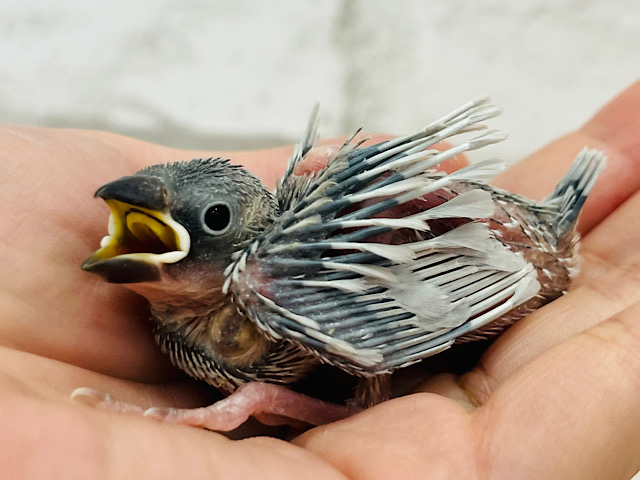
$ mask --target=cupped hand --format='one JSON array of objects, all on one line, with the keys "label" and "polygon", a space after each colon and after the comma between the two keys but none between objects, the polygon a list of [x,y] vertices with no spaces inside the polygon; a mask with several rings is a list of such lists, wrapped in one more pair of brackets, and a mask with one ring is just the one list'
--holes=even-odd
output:
[{"label": "cupped hand", "polygon": [[[422,383],[415,394],[389,401],[340,422],[312,429],[289,442],[263,436],[234,441],[216,433],[93,409],[68,398],[75,387],[88,386],[111,392],[120,399],[146,406],[192,407],[210,403],[209,391],[173,369],[154,344],[145,302],[118,285],[108,285],[78,268],[106,233],[107,208],[90,197],[98,186],[153,163],[184,160],[211,153],[181,151],[100,132],[13,127],[0,129],[0,266],[0,464],[7,478],[322,478],[563,478],[628,478],[640,468],[640,279],[640,222],[635,222],[640,200],[640,82],[615,99],[581,129],[560,139],[511,169],[494,183],[538,200],[550,192],[583,145],[604,150],[610,159],[584,208],[581,219],[583,267],[570,292],[518,323],[495,341],[474,369],[460,377],[444,373]],[[291,148],[223,155],[253,171],[272,187],[283,169]]]}]

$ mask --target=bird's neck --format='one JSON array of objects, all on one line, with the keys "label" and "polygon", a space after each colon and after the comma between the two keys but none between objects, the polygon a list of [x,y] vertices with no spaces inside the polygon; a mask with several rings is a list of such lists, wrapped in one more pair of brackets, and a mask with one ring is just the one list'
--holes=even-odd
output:
[{"label": "bird's neck", "polygon": [[222,281],[215,281],[204,284],[191,281],[181,281],[173,279],[166,275],[161,281],[126,284],[127,288],[144,297],[150,302],[153,311],[174,311],[189,315],[206,315],[210,312],[218,309],[220,305],[228,303],[229,299],[222,292]]}]

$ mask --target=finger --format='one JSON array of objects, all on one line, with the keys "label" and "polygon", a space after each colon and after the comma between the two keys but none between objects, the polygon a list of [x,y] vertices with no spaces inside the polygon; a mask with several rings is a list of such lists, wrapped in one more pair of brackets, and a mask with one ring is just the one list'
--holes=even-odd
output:
[{"label": "finger", "polygon": [[549,194],[557,182],[566,171],[578,152],[586,147],[603,150],[608,156],[607,167],[602,174],[588,198],[581,216],[579,227],[582,233],[587,232],[597,224],[618,206],[640,189],[640,109],[640,81],[627,89],[602,109],[580,129],[552,143],[516,165],[494,181],[496,185],[538,200]]},{"label": "finger", "polygon": [[292,173],[297,176],[308,175],[323,170],[344,146],[346,141],[349,140],[351,145],[355,145],[361,142],[362,146],[377,144],[389,139],[390,137],[382,135],[367,136],[359,132],[353,139],[343,138],[345,139],[333,139],[324,141],[312,148],[296,166]]},{"label": "finger", "polygon": [[[71,402],[44,401],[41,397],[3,389],[3,394],[0,398],[0,443],[3,447],[0,454],[3,476],[7,478],[145,478],[164,479],[187,478],[191,480],[216,478],[313,479],[346,479],[336,469],[304,450],[282,441],[266,437],[253,438],[235,442],[213,432],[188,427],[163,424],[135,415],[117,415],[90,408],[81,409]],[[33,461],[35,451],[38,461]]]},{"label": "finger", "polygon": [[438,166],[438,169],[447,173],[451,173],[465,167],[469,165],[469,162],[466,156],[461,154],[444,161],[443,163]]},{"label": "finger", "polygon": [[435,395],[423,394],[396,399],[377,406],[345,421],[311,430],[295,440],[299,444],[321,455],[342,470],[364,478],[387,478],[401,472],[405,478],[418,477],[420,472],[439,477],[482,478],[627,478],[638,469],[636,446],[640,440],[640,416],[637,401],[640,390],[640,357],[636,354],[640,347],[639,306],[634,306],[613,319],[550,349],[532,363],[522,368],[498,389],[495,394],[469,416],[453,402]]},{"label": "finger", "polygon": [[293,146],[287,146],[274,149],[260,151],[242,152],[223,152],[218,155],[230,159],[231,163],[241,165],[245,168],[253,173],[260,178],[267,188],[272,189],[276,186],[277,182],[282,176],[285,170],[288,160],[293,152]]},{"label": "finger", "polygon": [[525,319],[512,326],[494,342],[480,360],[478,367],[462,377],[460,383],[481,403],[492,393],[494,389],[520,368],[547,349],[571,336],[601,322],[640,301],[640,277],[636,273],[640,267],[640,253],[636,253],[623,268],[613,268],[599,277],[597,282],[585,283],[544,307],[535,311]]},{"label": "finger", "polygon": [[640,250],[640,224],[637,220],[637,213],[640,209],[640,192],[634,195],[599,224],[582,239],[580,252],[585,261],[585,266],[575,284],[580,284],[591,281],[596,281],[601,274],[613,265],[621,265],[631,256]]},{"label": "finger", "polygon": [[508,472],[510,478],[556,478],[571,479],[630,478],[640,466],[637,447],[640,443],[640,410],[638,402],[640,395],[640,342],[640,304],[636,304],[617,315],[555,346],[516,372],[494,392],[487,402],[474,412],[474,429],[484,440],[477,458],[491,459],[488,477],[502,477]]},{"label": "finger", "polygon": [[[322,145],[314,148],[298,163],[293,171],[294,175],[304,175],[319,171],[325,168],[340,150],[343,144],[335,143],[331,140]],[[444,161],[438,165],[438,170],[450,173],[466,166],[469,164],[467,157],[461,154]],[[389,136],[377,135],[370,138],[364,145],[372,143],[379,143],[390,138]],[[452,147],[448,142],[440,142],[431,147],[442,151]]]},{"label": "finger", "polygon": [[[78,130],[68,130],[79,135],[95,135],[112,148],[117,148],[132,166],[135,171],[153,164],[188,160],[193,158],[208,157],[215,157],[228,158],[235,164],[243,166],[258,176],[268,188],[273,189],[284,172],[289,159],[293,153],[293,145],[257,151],[218,151],[184,150],[171,148],[153,144],[122,136],[105,132],[89,132]],[[308,171],[315,171],[323,168],[347,139],[347,136],[331,139],[323,140],[318,144],[320,148],[311,152],[310,158],[306,159],[307,167],[298,170],[295,174],[302,174]],[[468,165],[468,161],[464,155],[458,155],[442,163],[439,168],[444,171],[451,172]],[[379,143],[392,138],[388,135],[376,134],[368,136],[363,146]],[[432,147],[441,150],[452,147],[446,142],[440,142]]]},{"label": "finger", "polygon": [[122,295],[112,286],[96,289],[96,283],[82,273],[79,266],[104,233],[106,224],[105,207],[91,200],[95,178],[112,180],[113,170],[130,173],[128,162],[114,149],[90,136],[87,132],[80,134],[66,130],[19,127],[8,127],[0,129],[0,164],[4,167],[0,179],[0,202],[3,206],[3,234],[0,260],[4,274],[0,280],[0,307],[3,313],[0,319],[0,344],[108,373],[159,378],[167,366],[154,344],[145,307],[131,295]]},{"label": "finger", "polygon": [[471,432],[469,415],[455,403],[437,395],[419,394],[394,399],[375,406],[345,420],[309,430],[292,441],[325,459],[341,471],[350,473],[350,478],[367,479],[459,478],[464,479],[486,478],[477,469],[479,463],[474,451],[474,438]]},{"label": "finger", "polygon": [[[634,196],[585,236],[582,250],[584,258],[582,272],[575,281],[573,290],[566,296],[535,312],[512,327],[493,343],[480,361],[481,368],[464,378],[468,387],[484,398],[502,381],[524,364],[554,344],[603,320],[637,301],[638,282],[634,273],[640,265],[639,250],[637,240],[640,235],[640,228],[634,220],[639,200]],[[615,178],[608,184],[603,183],[600,191],[601,197],[610,198],[615,195]],[[585,206],[585,213],[593,223],[599,221],[598,216],[602,214],[601,206],[592,204],[591,211]],[[617,168],[626,169],[624,157],[618,156],[606,171],[615,177]],[[640,88],[636,87],[631,89],[632,97]],[[599,114],[590,124],[597,125]],[[616,99],[614,108],[620,108]],[[607,106],[602,112],[611,111]],[[613,208],[614,203],[603,209]],[[625,175],[624,171],[616,175]]]},{"label": "finger", "polygon": [[[284,171],[286,164],[293,151],[293,146],[286,146],[256,151],[214,151],[178,149],[154,144],[108,132],[98,132],[79,130],[62,130],[72,135],[103,143],[103,148],[107,148],[120,155],[127,170],[123,172],[119,170],[111,175],[129,175],[136,171],[154,164],[186,161],[196,158],[229,158],[234,164],[243,166],[255,174],[270,188],[274,187],[277,179],[281,176]],[[99,179],[95,185],[99,186],[104,183],[103,179]]]},{"label": "finger", "polygon": [[5,390],[9,384],[15,389],[27,394],[36,394],[40,397],[57,401],[68,401],[73,391],[81,387],[89,387],[110,393],[121,400],[131,402],[147,408],[154,406],[196,407],[211,403],[216,398],[203,384],[188,380],[171,381],[160,384],[146,384],[125,380],[91,371],[77,366],[9,348],[0,347],[0,362],[3,366],[2,377]]},{"label": "finger", "polygon": [[[34,396],[54,402],[71,403],[72,407],[85,412],[89,409],[98,409],[96,399],[86,395],[77,395],[79,390],[88,389],[107,394],[119,402],[133,406],[143,412],[150,408],[174,408],[183,409],[207,407],[224,398],[217,390],[203,383],[187,378],[159,383],[139,383],[101,374],[65,363],[12,349],[0,347],[0,363],[3,367],[0,376],[0,391],[7,392],[11,390],[27,396]],[[258,434],[282,436],[282,430],[271,428],[251,419],[240,427],[225,435],[234,438],[244,438]]]},{"label": "finger", "polygon": [[[294,146],[286,146],[273,149],[257,151],[219,152],[215,155],[230,159],[232,163],[242,165],[259,177],[268,188],[272,189],[276,186],[277,182],[283,175],[288,162],[293,153]],[[298,170],[295,174],[303,174],[323,168],[347,139],[345,136],[340,138],[329,139],[319,142],[318,147],[310,152],[310,157],[305,159],[306,167]],[[390,137],[382,135],[368,136],[368,140],[362,145],[368,145],[381,142]],[[357,141],[365,135],[361,135],[354,140]]]}]

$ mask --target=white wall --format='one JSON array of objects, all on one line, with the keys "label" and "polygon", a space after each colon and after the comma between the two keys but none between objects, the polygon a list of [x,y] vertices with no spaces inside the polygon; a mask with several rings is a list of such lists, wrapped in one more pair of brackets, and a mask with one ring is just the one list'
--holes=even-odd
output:
[{"label": "white wall", "polygon": [[5,0],[0,8],[0,122],[107,129],[175,146],[222,148],[246,148],[295,141],[314,102],[320,101],[323,107],[323,135],[347,134],[363,123],[370,132],[402,133],[414,129],[471,97],[488,92],[506,112],[495,124],[512,134],[510,140],[493,150],[511,162],[582,123],[598,106],[640,76],[640,4],[637,0],[483,1],[285,0],[280,2],[200,0],[112,0],[104,2]]}]

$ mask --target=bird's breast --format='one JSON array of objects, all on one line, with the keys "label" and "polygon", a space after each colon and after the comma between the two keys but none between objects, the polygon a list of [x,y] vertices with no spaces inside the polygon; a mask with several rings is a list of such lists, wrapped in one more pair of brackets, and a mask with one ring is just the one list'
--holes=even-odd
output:
[{"label": "bird's breast", "polygon": [[269,347],[269,342],[260,332],[254,322],[238,312],[237,307],[231,303],[227,303],[213,313],[208,320],[207,338],[202,341],[208,343],[208,347],[220,357],[239,366],[250,365],[254,363],[264,355]]},{"label": "bird's breast", "polygon": [[153,312],[154,319],[157,323],[156,340],[163,351],[169,355],[173,363],[191,376],[204,381],[229,394],[245,382],[258,381],[287,384],[296,381],[318,362],[289,342],[276,342],[266,337],[249,318],[242,314],[231,301],[218,303],[207,312],[196,315],[177,310],[155,308]]}]

